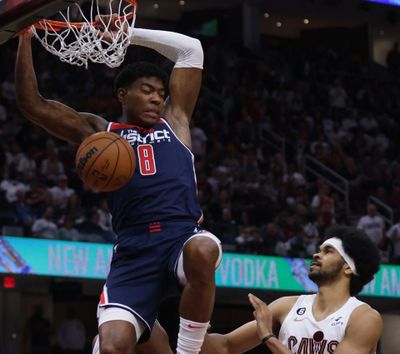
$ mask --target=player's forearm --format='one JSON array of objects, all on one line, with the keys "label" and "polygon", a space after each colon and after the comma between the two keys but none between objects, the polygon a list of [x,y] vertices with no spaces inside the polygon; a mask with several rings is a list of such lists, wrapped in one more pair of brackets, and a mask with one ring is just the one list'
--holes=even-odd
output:
[{"label": "player's forearm", "polygon": [[132,44],[144,46],[155,50],[175,63],[175,68],[195,68],[202,69],[203,65],[204,55],[201,44],[199,40],[185,35],[173,32],[135,28],[130,31],[130,35]]},{"label": "player's forearm", "polygon": [[33,64],[31,42],[31,38],[26,35],[22,35],[19,40],[19,43],[17,55],[15,75],[16,93],[16,97],[19,108],[26,114],[31,114],[40,107],[40,105],[43,101],[38,89],[38,86]]}]

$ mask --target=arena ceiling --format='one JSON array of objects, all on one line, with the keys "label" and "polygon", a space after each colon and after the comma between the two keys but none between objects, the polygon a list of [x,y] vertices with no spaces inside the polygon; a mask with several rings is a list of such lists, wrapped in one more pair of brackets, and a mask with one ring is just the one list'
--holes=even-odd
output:
[{"label": "arena ceiling", "polygon": [[[266,34],[282,36],[297,36],[301,30],[309,28],[334,27],[353,27],[368,22],[375,30],[398,31],[400,27],[398,21],[400,17],[400,7],[396,7],[370,3],[363,0],[246,0],[259,7],[262,13],[269,13],[269,18],[261,17],[260,22],[261,31]],[[173,21],[177,21],[183,13],[187,11],[223,9],[238,5],[245,1],[227,0],[159,0],[145,1],[141,0],[139,4],[138,14],[142,17]],[[303,23],[305,19],[309,20],[308,24]],[[280,27],[276,26],[279,21],[282,25]]]}]

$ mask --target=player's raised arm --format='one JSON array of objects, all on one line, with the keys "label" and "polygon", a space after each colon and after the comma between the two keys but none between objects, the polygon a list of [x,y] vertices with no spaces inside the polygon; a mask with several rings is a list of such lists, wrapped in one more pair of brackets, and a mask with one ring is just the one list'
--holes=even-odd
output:
[{"label": "player's raised arm", "polygon": [[175,132],[178,136],[186,145],[191,146],[189,126],[190,121],[199,93],[201,85],[204,54],[199,40],[188,36],[173,32],[135,28],[132,31],[132,43],[138,45],[149,47],[155,50],[175,63],[174,68],[170,76],[169,91],[169,100],[165,112],[165,116],[172,126]]},{"label": "player's raised arm", "polygon": [[345,354],[349,353],[356,354],[373,354],[375,353],[378,341],[381,335],[383,323],[382,318],[378,312],[366,305],[364,305],[354,310],[349,320],[345,335],[343,339],[339,344],[334,353],[337,354]]},{"label": "player's raised arm", "polygon": [[16,64],[16,73],[15,77],[16,83],[16,97],[19,108],[25,117],[46,130],[53,135],[57,137],[70,142],[79,144],[85,137],[97,131],[104,130],[107,122],[102,118],[93,114],[83,113],[79,113],[73,109],[59,102],[43,98],[39,92],[36,76],[34,69],[32,56],[31,43],[32,35],[30,31],[20,36]]},{"label": "player's raised arm", "polygon": [[[260,336],[258,329],[259,326],[255,320],[245,324],[238,328],[224,335],[218,334],[210,334],[205,338],[205,342],[202,348],[202,353],[207,354],[241,354],[250,350],[256,347],[261,343]],[[281,325],[291,308],[297,300],[297,296],[281,297],[267,306],[270,314],[269,320],[265,317],[259,316],[260,325],[266,325],[267,329],[263,329],[262,338],[265,338],[265,333],[272,333],[272,329],[277,334]],[[286,353],[287,348],[281,345],[281,350],[285,350],[281,353]],[[259,303],[266,307],[266,304],[260,300]]]}]

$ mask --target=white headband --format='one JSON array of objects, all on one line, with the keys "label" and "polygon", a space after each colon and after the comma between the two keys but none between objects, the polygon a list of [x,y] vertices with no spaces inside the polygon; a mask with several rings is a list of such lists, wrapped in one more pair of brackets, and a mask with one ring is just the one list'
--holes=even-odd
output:
[{"label": "white headband", "polygon": [[343,247],[343,244],[341,239],[334,237],[328,239],[322,243],[321,248],[328,245],[331,246],[336,249],[336,250],[341,256],[350,268],[352,271],[354,275],[358,275],[355,264],[354,260],[346,253]]}]

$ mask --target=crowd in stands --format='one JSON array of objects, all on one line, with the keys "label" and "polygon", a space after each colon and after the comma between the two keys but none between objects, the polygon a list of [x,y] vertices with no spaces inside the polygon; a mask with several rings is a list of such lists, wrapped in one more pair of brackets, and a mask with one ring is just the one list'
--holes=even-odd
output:
[{"label": "crowd in stands", "polygon": [[[383,262],[400,263],[400,220],[384,220],[373,203],[368,201],[371,196],[391,209],[395,215],[400,215],[400,183],[399,144],[396,138],[400,130],[395,118],[400,111],[399,95],[400,89],[399,81],[386,69],[364,64],[338,54],[330,49],[307,50],[292,46],[266,46],[266,53],[256,55],[236,50],[216,41],[205,44],[206,61],[203,88],[193,120],[192,133],[200,200],[205,216],[205,226],[221,239],[226,251],[295,257],[311,257],[328,227],[334,222],[352,224],[364,229],[380,248]],[[49,134],[26,120],[17,110],[13,74],[16,46],[12,43],[3,47],[0,62],[0,225],[3,234],[54,239],[106,242],[115,242],[104,194],[89,191],[79,179],[74,168],[74,155],[77,147],[52,138]],[[88,70],[67,66],[45,52],[43,48],[35,48],[34,56],[40,90],[43,96],[59,100],[81,111],[92,112],[114,121],[119,119],[120,109],[112,91],[114,71],[103,66],[92,65]],[[349,203],[326,177],[326,167],[343,177],[350,187]],[[307,155],[322,166],[318,177],[303,167]],[[128,50],[127,62],[152,56],[147,50]],[[272,144],[272,137],[281,144]]]}]

